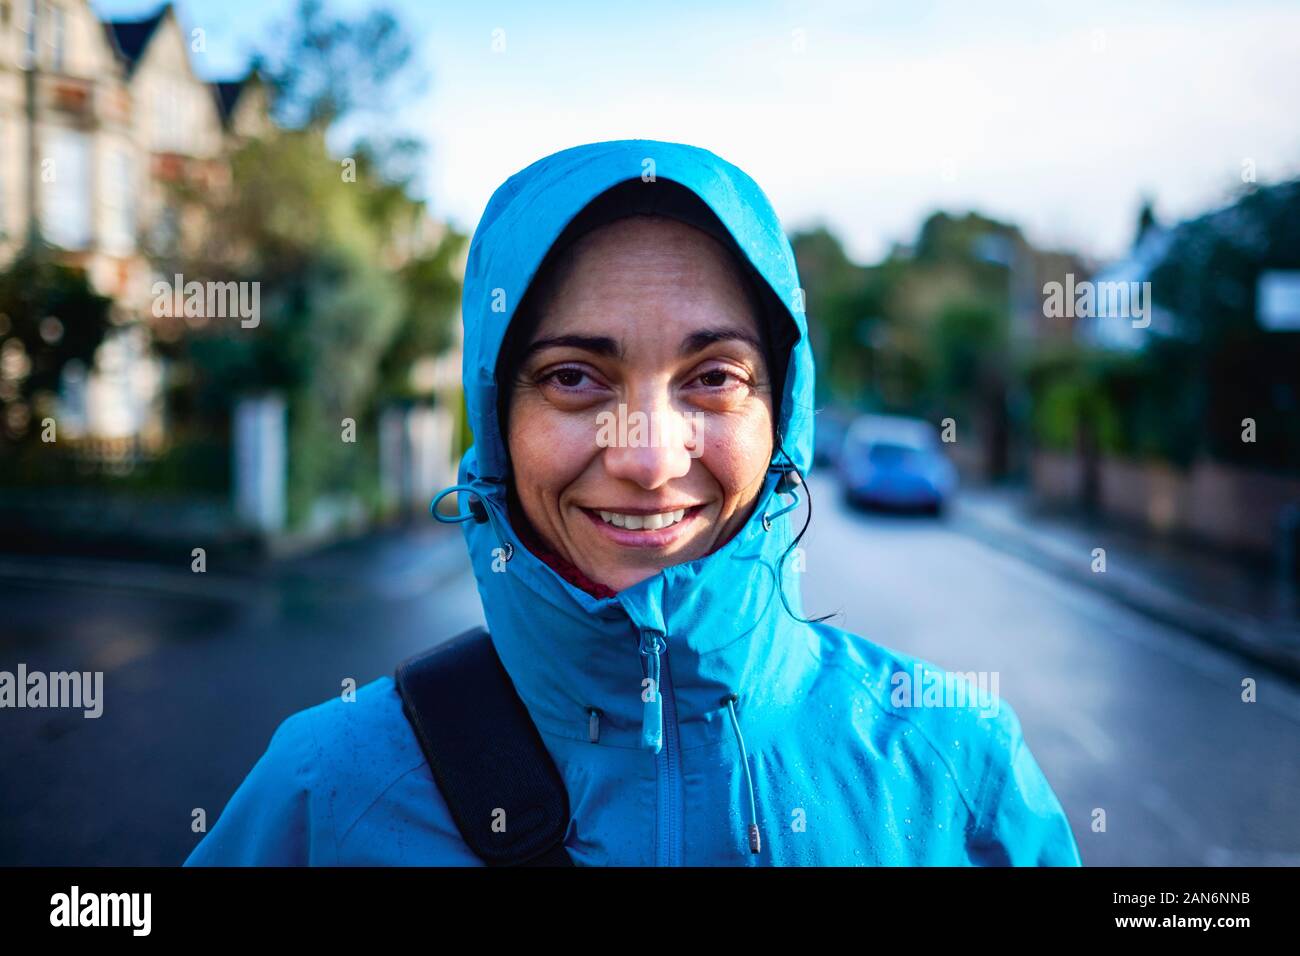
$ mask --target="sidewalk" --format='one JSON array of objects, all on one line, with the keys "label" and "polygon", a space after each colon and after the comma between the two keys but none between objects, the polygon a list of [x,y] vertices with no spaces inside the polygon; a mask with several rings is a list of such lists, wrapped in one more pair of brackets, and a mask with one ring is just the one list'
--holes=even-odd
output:
[{"label": "sidewalk", "polygon": [[286,556],[258,555],[215,549],[207,555],[205,572],[192,571],[190,552],[179,549],[165,561],[148,548],[139,554],[33,553],[0,550],[0,584],[59,585],[132,593],[161,594],[237,603],[253,602],[277,595],[291,594],[302,599],[372,597],[403,599],[431,592],[468,564],[460,530],[430,522],[377,529],[303,553]]},{"label": "sidewalk", "polygon": [[[1266,665],[1295,680],[1300,680],[1300,603],[1295,588],[1278,579],[1264,564],[1254,564],[1180,542],[1168,541],[1099,519],[1091,522],[1078,513],[1040,506],[1027,491],[1021,489],[974,488],[961,491],[952,510],[952,527],[1001,550],[1104,593],[1131,608],[1210,643]],[[1099,547],[1106,550],[1106,573],[1092,571],[1092,550]]]}]

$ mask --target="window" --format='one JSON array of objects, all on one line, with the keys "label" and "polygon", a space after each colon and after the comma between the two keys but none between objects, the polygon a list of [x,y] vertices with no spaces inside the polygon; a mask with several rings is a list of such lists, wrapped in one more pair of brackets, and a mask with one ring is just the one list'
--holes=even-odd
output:
[{"label": "window", "polygon": [[179,152],[182,141],[182,114],[179,91],[174,85],[168,85],[155,88],[154,96],[153,135],[154,149],[161,152]]},{"label": "window", "polygon": [[64,66],[65,27],[63,8],[52,5],[48,8],[50,17],[49,28],[49,40],[51,48],[51,69],[55,72],[63,72]]},{"label": "window", "polygon": [[102,171],[101,190],[105,212],[103,242],[105,251],[117,255],[129,255],[134,251],[135,235],[133,164],[131,155],[125,148],[117,147],[109,152]]},{"label": "window", "polygon": [[24,24],[25,42],[24,50],[25,54],[24,68],[31,69],[35,64],[36,59],[39,10],[38,0],[27,0],[27,11]]},{"label": "window", "polygon": [[91,194],[91,142],[88,134],[73,129],[53,128],[46,133],[46,148],[42,161],[42,228],[47,240],[66,249],[83,249],[89,245],[92,237]]}]

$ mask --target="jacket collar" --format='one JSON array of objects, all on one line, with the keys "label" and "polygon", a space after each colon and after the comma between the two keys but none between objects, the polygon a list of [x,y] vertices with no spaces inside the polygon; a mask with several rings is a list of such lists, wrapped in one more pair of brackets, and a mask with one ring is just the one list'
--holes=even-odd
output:
[{"label": "jacket collar", "polygon": [[617,592],[608,586],[590,578],[575,565],[551,549],[526,519],[517,512],[512,501],[509,510],[515,518],[512,524],[525,548],[567,582],[595,598],[600,599],[615,597]]}]

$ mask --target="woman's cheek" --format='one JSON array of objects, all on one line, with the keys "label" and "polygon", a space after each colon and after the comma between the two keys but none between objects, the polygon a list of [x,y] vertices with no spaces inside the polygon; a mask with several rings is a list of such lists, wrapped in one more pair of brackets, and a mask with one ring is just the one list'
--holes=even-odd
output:
[{"label": "woman's cheek", "polygon": [[516,463],[516,473],[523,482],[536,482],[558,493],[582,473],[595,448],[595,412],[561,412],[547,407],[529,407],[533,403],[528,403],[516,413],[511,412],[512,458]]},{"label": "woman's cheek", "polygon": [[700,431],[703,452],[701,456],[702,462],[728,498],[740,495],[750,490],[766,471],[772,452],[770,419],[761,414],[752,413],[739,416],[709,416],[702,424]]}]

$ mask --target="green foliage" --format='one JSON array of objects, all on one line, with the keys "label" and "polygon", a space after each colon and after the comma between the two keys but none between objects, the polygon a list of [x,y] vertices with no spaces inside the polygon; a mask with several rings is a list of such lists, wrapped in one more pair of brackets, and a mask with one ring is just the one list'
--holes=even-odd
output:
[{"label": "green foliage", "polygon": [[1200,405],[1194,393],[1196,382],[1188,379],[1189,369],[1177,350],[1160,346],[1137,353],[1112,353],[1067,346],[1040,353],[1029,360],[1025,375],[1033,397],[1032,431],[1038,447],[1064,452],[1077,451],[1087,439],[1098,453],[1136,459],[1155,459],[1183,466],[1190,464],[1200,447],[1198,425]]},{"label": "green foliage", "polygon": [[380,367],[381,393],[383,397],[412,398],[420,394],[411,383],[410,372],[415,362],[423,357],[443,353],[452,346],[460,298],[460,283],[453,270],[453,263],[461,254],[468,240],[460,234],[451,234],[442,241],[432,254],[411,260],[399,272],[398,279],[403,291],[403,307],[399,327],[381,361]]},{"label": "green foliage", "polygon": [[[389,9],[374,9],[352,19],[339,18],[327,10],[322,0],[300,0],[292,19],[271,34],[278,42],[272,47],[261,51],[255,61],[255,70],[265,78],[272,92],[275,116],[284,125],[291,128],[317,127],[323,129],[357,110],[376,109],[393,98],[395,82],[406,79],[411,72],[413,47],[409,33]],[[408,80],[414,89],[423,80],[419,77]]]},{"label": "green foliage", "polygon": [[994,253],[1013,258],[1024,244],[1016,228],[973,213],[960,217],[935,212],[922,226],[914,249],[897,249],[879,265],[864,268],[851,262],[835,237],[823,228],[796,236],[792,240],[802,280],[808,291],[808,315],[818,363],[819,402],[915,415],[999,414],[1006,382],[1008,264],[989,260]]},{"label": "green foliage", "polygon": [[6,450],[0,470],[0,486],[30,489],[74,488],[81,492],[110,492],[124,495],[226,498],[230,490],[229,446],[226,435],[202,434],[187,430],[171,435],[168,444],[157,457],[116,468],[106,468],[100,462],[92,466],[72,454],[50,454],[49,446],[35,440]]},{"label": "green foliage", "polygon": [[868,272],[848,259],[837,238],[823,227],[794,236],[792,241],[806,298],[805,307],[818,365],[817,385],[819,402],[830,400],[849,402],[856,400],[866,378],[868,357],[860,337],[863,333],[860,325],[877,313],[876,288],[871,284]]},{"label": "green foliage", "polygon": [[[355,182],[329,154],[318,131],[284,131],[272,139],[248,143],[233,159],[234,185],[229,203],[220,213],[223,247],[242,251],[241,279],[260,282],[261,316],[258,327],[245,329],[235,320],[189,337],[188,357],[195,370],[196,411],[207,416],[228,416],[230,404],[242,393],[275,390],[285,392],[289,403],[290,520],[300,524],[318,495],[372,486],[375,451],[366,444],[374,431],[376,398],[407,376],[413,359],[449,344],[448,304],[458,299],[458,287],[449,269],[458,236],[396,270],[390,267],[394,238],[420,217],[422,206],[409,199],[396,203],[389,185],[370,168],[357,167]],[[357,423],[357,443],[341,441],[341,421],[349,417]]]},{"label": "green foliage", "polygon": [[73,359],[89,367],[109,325],[111,301],[94,292],[82,270],[58,263],[48,249],[39,248],[22,253],[0,276],[0,435],[8,442],[31,440],[38,434],[31,421],[34,415],[50,413],[64,367]]},{"label": "green foliage", "polygon": [[[1184,224],[1178,229],[1162,264],[1151,276],[1155,303],[1177,316],[1177,338],[1160,343],[1153,358],[1153,373],[1163,375],[1164,401],[1172,409],[1189,409],[1195,417],[1182,429],[1193,433],[1186,440],[1219,459],[1249,466],[1300,473],[1300,333],[1265,330],[1256,319],[1258,278],[1265,270],[1300,270],[1300,180],[1248,191],[1235,205]],[[1261,438],[1254,444],[1241,441],[1242,419],[1254,418]]]},{"label": "green foliage", "polygon": [[936,212],[927,218],[920,228],[913,256],[918,263],[934,264],[947,262],[958,265],[993,286],[1001,286],[1000,271],[1006,263],[990,259],[1007,259],[1015,247],[1024,243],[1019,230],[1014,226],[971,212],[961,217],[955,217],[943,212]]},{"label": "green foliage", "polygon": [[[450,347],[460,288],[453,267],[466,239],[453,233],[431,244],[425,204],[410,198],[424,148],[418,141],[388,131],[355,141],[347,156],[333,157],[326,145],[342,130],[356,131],[351,117],[400,96],[399,86],[414,78],[411,38],[390,11],[381,9],[348,18],[331,14],[319,0],[301,0],[290,22],[256,58],[255,69],[272,96],[272,112],[287,129],[245,144],[232,158],[232,187],[213,217],[220,227],[187,271],[260,283],[261,317],[258,327],[245,329],[235,321],[186,335],[180,355],[185,392],[172,402],[202,427],[228,422],[233,404],[243,393],[282,392],[288,401],[289,519],[300,526],[323,496],[356,495],[378,501],[376,430],[380,402],[412,396],[411,365]],[[341,439],[344,418],[356,422],[356,442]]]},{"label": "green foliage", "polygon": [[944,304],[936,318],[930,342],[933,392],[944,402],[959,402],[973,399],[989,386],[1000,370],[1008,343],[1006,314],[1000,310],[978,300],[959,300]]}]

